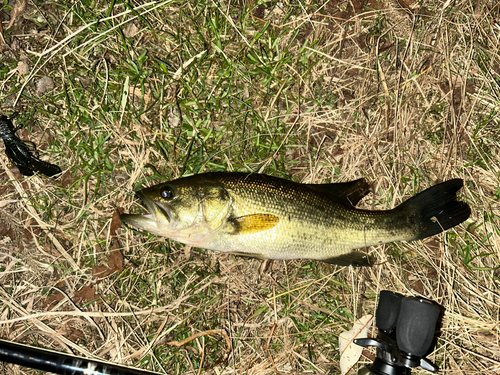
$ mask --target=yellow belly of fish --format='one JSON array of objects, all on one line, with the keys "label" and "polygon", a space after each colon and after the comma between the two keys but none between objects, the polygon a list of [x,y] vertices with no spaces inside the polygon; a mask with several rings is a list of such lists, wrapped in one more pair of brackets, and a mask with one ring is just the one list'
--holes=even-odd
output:
[{"label": "yellow belly of fish", "polygon": [[362,248],[378,244],[405,239],[405,235],[395,237],[393,233],[387,233],[344,228],[342,230],[318,225],[310,226],[306,229],[299,223],[288,222],[284,224],[281,223],[270,229],[248,234],[236,234],[220,233],[214,236],[208,241],[198,246],[211,250],[241,255],[245,255],[263,259],[327,259],[343,255],[355,249]]}]

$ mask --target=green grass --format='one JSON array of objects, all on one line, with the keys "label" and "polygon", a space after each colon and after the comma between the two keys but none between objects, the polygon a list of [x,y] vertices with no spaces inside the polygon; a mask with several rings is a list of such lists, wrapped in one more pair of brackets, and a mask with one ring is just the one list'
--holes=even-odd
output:
[{"label": "green grass", "polygon": [[[12,5],[1,5],[5,41],[11,46],[3,49],[0,61],[0,112],[9,116],[18,113],[15,122],[24,128],[18,135],[37,144],[41,158],[60,165],[65,174],[55,181],[41,177],[23,178],[1,154],[0,192],[0,245],[2,338],[171,374],[339,373],[338,336],[358,318],[376,310],[378,291],[386,289],[436,300],[446,309],[437,350],[430,356],[446,373],[491,374],[500,368],[497,324],[499,269],[499,155],[500,70],[498,28],[498,4],[430,1],[417,15],[418,3],[411,3],[412,15],[388,2],[366,3],[360,11],[358,2],[223,2],[203,0],[137,3],[86,1],[74,3],[31,2],[10,29],[5,29],[12,14]],[[473,207],[470,220],[445,234],[422,242],[388,245],[370,249],[382,264],[369,269],[342,268],[309,261],[272,262],[264,271],[261,261],[214,253],[123,228],[113,238],[111,218],[117,207],[137,212],[133,191],[169,179],[204,171],[256,171],[309,183],[344,181],[364,177],[373,183],[373,192],[360,203],[366,209],[389,209],[441,179],[464,178],[463,198]],[[115,240],[125,258],[124,268],[100,280],[92,272],[96,266],[108,265]],[[231,354],[224,360],[227,344],[221,335],[206,335],[178,348],[166,343],[212,329],[225,329],[232,342]],[[54,81],[53,91],[37,92],[37,84],[44,75]],[[79,291],[95,286],[96,296],[78,299]],[[30,69],[23,75],[15,70],[22,60]],[[4,365],[5,373],[19,373],[13,366]],[[59,296],[56,304],[47,303],[52,296]]]}]

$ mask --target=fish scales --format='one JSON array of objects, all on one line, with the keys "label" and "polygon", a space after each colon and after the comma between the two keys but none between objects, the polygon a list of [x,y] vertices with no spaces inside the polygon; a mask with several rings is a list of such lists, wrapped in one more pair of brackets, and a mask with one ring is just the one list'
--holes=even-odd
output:
[{"label": "fish scales", "polygon": [[354,208],[358,201],[369,192],[369,186],[363,179],[339,184],[303,184],[265,175],[264,174],[224,173],[207,173],[183,178],[141,190],[138,194],[145,204],[151,215],[122,215],[122,220],[132,226],[194,246],[212,250],[267,259],[314,259],[344,265],[368,265],[372,262],[365,253],[352,250],[383,243],[421,239],[441,232],[466,220],[470,213],[468,205],[457,200],[456,193],[464,183],[460,180],[451,180],[428,189],[391,210],[371,211]]},{"label": "fish scales", "polygon": [[248,236],[235,236],[231,235],[219,239],[218,244],[210,247],[225,247],[226,252],[233,248],[240,249],[240,252],[256,254],[265,250],[264,258],[285,259],[304,258],[314,254],[316,259],[323,259],[334,257],[354,248],[366,247],[380,243],[387,239],[391,241],[409,239],[414,236],[408,225],[409,218],[405,220],[394,220],[394,213],[387,211],[365,211],[346,206],[332,200],[299,184],[283,180],[277,186],[266,178],[255,178],[243,182],[238,176],[221,176],[219,181],[228,191],[233,200],[233,215],[238,217],[261,213],[277,215],[280,219],[276,227]]}]

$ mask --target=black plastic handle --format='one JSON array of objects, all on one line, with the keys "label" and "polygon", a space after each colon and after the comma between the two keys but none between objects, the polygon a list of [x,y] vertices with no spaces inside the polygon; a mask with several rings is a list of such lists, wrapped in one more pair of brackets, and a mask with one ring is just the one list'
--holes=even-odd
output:
[{"label": "black plastic handle", "polygon": [[401,305],[396,330],[396,338],[399,349],[411,356],[420,357],[424,357],[430,348],[435,335],[435,331],[440,312],[440,310],[438,306],[424,299],[408,298],[406,297],[401,300]]}]

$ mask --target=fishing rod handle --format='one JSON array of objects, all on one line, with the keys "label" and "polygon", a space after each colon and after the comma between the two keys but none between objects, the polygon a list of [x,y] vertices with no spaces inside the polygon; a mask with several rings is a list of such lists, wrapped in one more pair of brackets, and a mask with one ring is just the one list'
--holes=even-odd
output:
[{"label": "fishing rod handle", "polygon": [[138,370],[108,363],[65,354],[46,349],[42,349],[3,340],[0,340],[0,361],[11,363],[35,369],[63,375],[159,375],[161,374],[142,370]]}]

